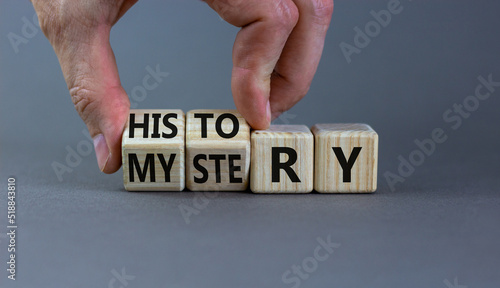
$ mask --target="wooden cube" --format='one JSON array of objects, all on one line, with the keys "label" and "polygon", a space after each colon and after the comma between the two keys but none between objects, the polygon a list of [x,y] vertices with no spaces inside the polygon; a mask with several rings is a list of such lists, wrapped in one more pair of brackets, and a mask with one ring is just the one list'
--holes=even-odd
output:
[{"label": "wooden cube", "polygon": [[250,159],[250,127],[240,113],[235,110],[192,110],[186,114],[186,161],[187,165],[186,178],[186,186],[193,191],[239,191],[246,190],[248,186]]},{"label": "wooden cube", "polygon": [[128,122],[122,136],[122,158],[125,189],[129,191],[182,191],[185,186],[185,119],[183,111],[179,110],[131,110]]},{"label": "wooden cube", "polygon": [[369,126],[365,124],[316,124],[311,129],[315,137],[315,172],[314,187],[316,191],[323,193],[354,193],[375,192],[377,185],[378,140],[378,134]]},{"label": "wooden cube", "polygon": [[314,142],[313,135],[307,126],[301,125],[271,125],[269,129],[265,130],[253,130],[251,136],[251,175],[250,186],[253,193],[310,193],[313,189],[314,147]]}]

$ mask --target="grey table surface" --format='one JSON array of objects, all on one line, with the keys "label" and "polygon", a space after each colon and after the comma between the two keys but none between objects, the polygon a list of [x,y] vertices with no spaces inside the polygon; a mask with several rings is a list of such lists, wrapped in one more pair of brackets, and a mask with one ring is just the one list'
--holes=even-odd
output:
[{"label": "grey table surface", "polygon": [[[456,104],[474,105],[474,94],[481,77],[500,81],[499,1],[400,1],[401,11],[348,61],[341,49],[342,42],[353,46],[357,26],[362,29],[374,19],[370,12],[384,10],[391,1],[339,1],[336,5],[322,60],[308,96],[276,122],[311,125],[322,122],[362,122],[370,124],[380,135],[378,190],[375,194],[355,195],[255,195],[247,191],[204,194],[190,192],[166,193],[131,193],[123,190],[122,171],[107,176],[99,172],[83,124],[74,110],[54,53],[38,27],[25,24],[33,19],[34,12],[28,1],[1,1],[0,6],[0,182],[0,287],[406,287],[499,287],[500,283],[500,166],[499,91],[492,85],[489,98],[478,103],[460,123],[444,119],[443,115]],[[201,1],[140,1],[112,30],[112,40],[124,89],[131,92],[146,74],[145,67],[158,65],[170,75],[143,99],[132,99],[137,108],[179,108],[185,111],[200,108],[233,108],[230,87],[232,41],[238,30],[223,21]],[[7,179],[11,176],[17,177],[16,281],[7,279]],[[442,129],[448,138],[397,184],[391,185],[386,178],[387,173],[397,174],[400,161],[419,152],[415,141],[430,138],[434,129]],[[51,166],[56,162],[73,167],[59,179]],[[83,154],[76,162],[66,162],[67,151],[72,149]],[[327,254],[322,247],[320,260],[316,251],[321,242],[335,242]],[[26,40],[14,46],[10,40],[14,34]]]}]

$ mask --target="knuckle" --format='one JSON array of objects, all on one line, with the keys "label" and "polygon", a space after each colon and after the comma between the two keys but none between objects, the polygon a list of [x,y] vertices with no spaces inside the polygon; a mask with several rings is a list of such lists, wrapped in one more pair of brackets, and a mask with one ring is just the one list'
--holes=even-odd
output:
[{"label": "knuckle", "polygon": [[41,15],[38,16],[40,28],[43,33],[47,38],[49,33],[50,27],[49,22],[47,18]]},{"label": "knuckle", "polygon": [[289,88],[289,97],[292,104],[291,104],[290,108],[306,96],[309,91],[310,87],[310,83],[297,83]]},{"label": "knuckle", "polygon": [[59,25],[55,24],[54,17],[50,15],[45,15],[45,13],[40,13],[39,18],[38,16],[39,20],[40,29],[49,40],[50,40],[52,36],[55,36],[60,33],[60,29],[58,29]]},{"label": "knuckle", "polygon": [[286,98],[292,99],[297,102],[307,95],[311,86],[313,76],[308,74],[296,74],[284,76],[279,74],[279,73],[274,72],[272,81],[279,82],[279,85],[283,87],[287,93],[288,97]]},{"label": "knuckle", "polygon": [[94,92],[81,86],[76,86],[72,88],[71,87],[70,92],[71,98],[76,110],[84,122],[88,123],[87,122],[96,109],[97,106],[93,98]]},{"label": "knuckle", "polygon": [[281,27],[287,30],[292,30],[295,26],[298,21],[299,17],[299,13],[298,9],[294,3],[290,0],[282,0],[276,2],[274,9],[269,9],[268,16],[271,20],[276,26]]},{"label": "knuckle", "polygon": [[60,7],[60,1],[55,0],[53,1],[47,1],[46,3],[34,2],[34,6],[39,20],[40,29],[50,41],[52,36],[52,38],[57,38],[57,36],[61,31],[61,27],[59,19],[61,15],[59,7]]},{"label": "knuckle", "polygon": [[321,24],[328,25],[330,21],[331,17],[333,13],[334,5],[333,0],[313,0],[311,3],[311,12],[316,21]]},{"label": "knuckle", "polygon": [[311,85],[307,85],[303,84],[298,86],[294,89],[295,97],[293,97],[295,103],[299,101],[306,96],[309,90],[310,86]]}]

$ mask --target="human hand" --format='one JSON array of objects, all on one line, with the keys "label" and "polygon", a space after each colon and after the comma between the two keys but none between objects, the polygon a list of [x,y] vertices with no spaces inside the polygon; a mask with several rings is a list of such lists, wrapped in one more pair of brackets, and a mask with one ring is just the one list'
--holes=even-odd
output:
[{"label": "human hand", "polygon": [[[236,38],[233,50],[232,92],[236,106],[252,127],[258,129],[268,128],[271,120],[294,105],[307,93],[321,56],[324,40],[330,21],[333,8],[333,0],[231,0],[206,0],[207,4],[229,23],[242,28]],[[76,109],[86,124],[93,139],[99,168],[106,173],[114,173],[121,167],[121,135],[129,113],[130,102],[126,93],[121,85],[114,55],[109,42],[111,28],[137,0],[50,1],[32,0],[42,29],[52,45],[58,58],[71,96]]]},{"label": "human hand", "polygon": [[121,167],[121,136],[128,117],[130,104],[128,96],[121,85],[114,55],[109,40],[111,28],[127,10],[135,4],[138,0],[113,0],[67,1],[57,0],[51,1],[31,0],[38,15],[41,28],[51,43],[57,56],[73,102],[77,111],[86,124],[94,142],[98,165],[104,173],[115,173]]},{"label": "human hand", "polygon": [[232,91],[234,100],[237,108],[251,126],[256,129],[265,129],[269,126],[270,121],[289,109],[305,96],[308,91],[322,54],[325,37],[328,29],[333,11],[333,0],[204,0],[211,7],[227,22],[238,27],[242,27],[236,37],[233,49]]}]

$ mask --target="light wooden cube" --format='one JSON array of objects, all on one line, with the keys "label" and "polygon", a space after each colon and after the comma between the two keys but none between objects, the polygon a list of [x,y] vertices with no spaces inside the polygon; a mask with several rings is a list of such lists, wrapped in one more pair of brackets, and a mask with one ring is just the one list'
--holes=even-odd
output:
[{"label": "light wooden cube", "polygon": [[253,193],[310,193],[313,189],[314,147],[314,142],[313,135],[307,126],[301,125],[271,125],[269,129],[265,130],[253,130],[251,136],[251,144],[252,150],[251,159],[251,175],[250,186]]},{"label": "light wooden cube", "polygon": [[239,191],[246,190],[248,186],[250,159],[250,127],[240,113],[235,110],[192,110],[186,114],[186,161],[187,165],[186,180],[186,186],[193,191]]},{"label": "light wooden cube", "polygon": [[129,191],[182,191],[185,186],[185,118],[183,111],[179,110],[130,110],[130,115],[126,126],[122,136],[122,158],[125,189]]},{"label": "light wooden cube", "polygon": [[359,193],[374,192],[377,187],[378,142],[378,135],[371,127],[365,124],[316,124],[311,129],[315,137],[315,174],[314,187],[316,191],[323,193]]}]

